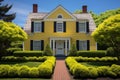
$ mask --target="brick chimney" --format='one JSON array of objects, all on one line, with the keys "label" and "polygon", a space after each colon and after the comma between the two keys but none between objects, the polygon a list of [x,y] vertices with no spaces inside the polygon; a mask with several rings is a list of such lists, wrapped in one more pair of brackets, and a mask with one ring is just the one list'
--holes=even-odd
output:
[{"label": "brick chimney", "polygon": [[82,11],[83,13],[87,13],[87,5],[83,5],[82,7]]},{"label": "brick chimney", "polygon": [[37,4],[33,4],[33,13],[37,13],[38,11],[38,5]]}]

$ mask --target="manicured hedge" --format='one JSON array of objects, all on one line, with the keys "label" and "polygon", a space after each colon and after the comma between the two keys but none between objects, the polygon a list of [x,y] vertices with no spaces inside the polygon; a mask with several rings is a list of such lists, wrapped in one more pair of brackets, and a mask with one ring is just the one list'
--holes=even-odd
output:
[{"label": "manicured hedge", "polygon": [[10,62],[15,62],[28,61],[36,61],[43,62],[48,58],[46,56],[42,57],[35,57],[37,56],[32,57],[28,57],[24,56],[25,57],[19,57],[9,56],[5,56],[1,58],[1,61]]},{"label": "manicured hedge", "polygon": [[20,57],[25,56],[43,56],[43,51],[15,51],[13,54],[13,56],[22,56]]},{"label": "manicured hedge", "polygon": [[90,57],[105,57],[106,55],[106,51],[78,51],[77,54],[77,56]]},{"label": "manicured hedge", "polygon": [[102,62],[105,61],[106,63],[106,61],[110,62],[114,62],[118,61],[118,58],[116,57],[100,57],[102,58],[96,57],[84,57],[81,56],[77,57],[73,57],[76,61],[81,62],[90,62],[88,61],[96,62],[94,61],[98,62]]},{"label": "manicured hedge", "polygon": [[70,57],[69,57],[67,58],[66,58],[65,62],[74,78],[90,78],[105,77],[109,77],[116,78],[120,77],[120,65],[113,64],[113,65],[109,67],[107,66],[103,66],[95,68],[97,67],[88,67],[77,62],[77,60],[76,62],[74,58]]},{"label": "manicured hedge", "polygon": [[27,66],[23,65],[24,66],[20,66],[14,65],[15,66],[5,65],[0,65],[0,76],[1,78],[8,77],[30,77],[34,78],[32,77],[37,78],[35,77],[49,78],[51,77],[55,66],[55,59],[56,61],[55,57],[47,57],[47,60],[43,63],[40,65],[38,66],[40,67],[35,67],[31,68]]}]

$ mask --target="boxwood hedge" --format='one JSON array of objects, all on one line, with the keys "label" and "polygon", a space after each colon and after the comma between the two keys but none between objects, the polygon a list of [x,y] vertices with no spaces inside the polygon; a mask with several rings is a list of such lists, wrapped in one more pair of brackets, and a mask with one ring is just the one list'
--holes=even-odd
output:
[{"label": "boxwood hedge", "polygon": [[13,54],[13,56],[22,56],[20,57],[25,56],[43,56],[43,51],[15,51]]},{"label": "boxwood hedge", "polygon": [[0,65],[0,76],[1,78],[6,77],[33,77],[31,78],[36,77],[40,77],[47,78],[51,77],[52,74],[55,66],[55,59],[56,61],[55,57],[47,57],[47,60],[40,65],[38,66],[40,67],[35,67],[31,68],[27,66],[23,65],[24,66],[19,66],[13,65],[15,66],[5,65]]},{"label": "boxwood hedge", "polygon": [[105,77],[112,77],[113,78],[120,77],[120,65],[112,64],[114,65],[107,67],[109,66],[103,66],[95,68],[97,67],[88,67],[79,63],[76,61],[75,60],[73,57],[69,57],[65,59],[66,64],[68,67],[72,75],[76,78],[90,78]]}]

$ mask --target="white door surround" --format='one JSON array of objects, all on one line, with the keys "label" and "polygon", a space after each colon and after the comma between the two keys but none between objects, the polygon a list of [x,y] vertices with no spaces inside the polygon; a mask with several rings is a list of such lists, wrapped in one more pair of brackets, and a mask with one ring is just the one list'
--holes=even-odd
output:
[{"label": "white door surround", "polygon": [[56,55],[59,54],[67,56],[68,54],[69,49],[70,51],[70,37],[50,37],[50,46],[53,51],[54,54],[52,55]]},{"label": "white door surround", "polygon": [[55,46],[56,44],[56,55],[64,55],[64,40],[56,40],[55,44],[56,42]]}]

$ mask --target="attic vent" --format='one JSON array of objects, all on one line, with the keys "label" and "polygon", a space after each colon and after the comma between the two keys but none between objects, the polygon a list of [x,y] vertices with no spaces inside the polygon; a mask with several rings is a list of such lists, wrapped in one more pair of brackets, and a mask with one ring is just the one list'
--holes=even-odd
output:
[{"label": "attic vent", "polygon": [[58,18],[62,18],[62,15],[58,15]]}]

